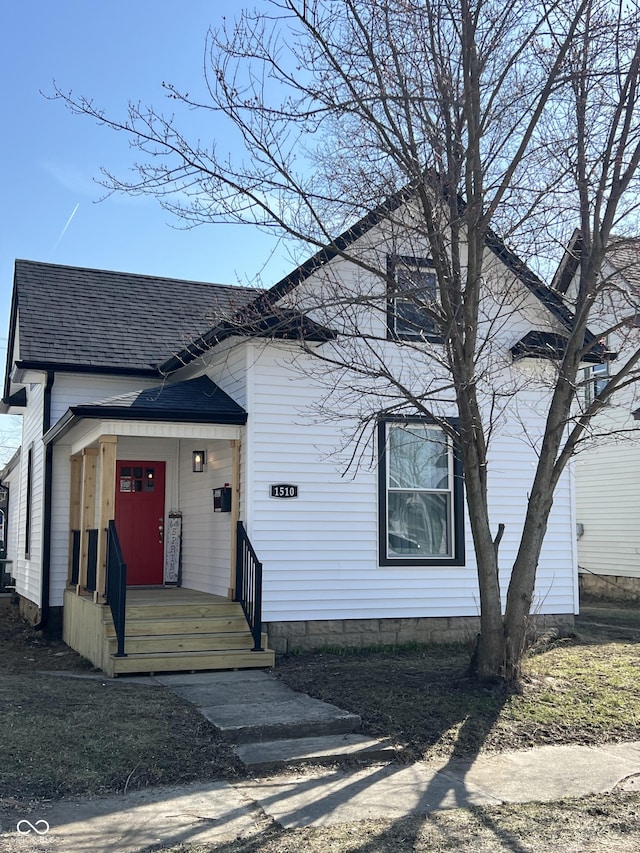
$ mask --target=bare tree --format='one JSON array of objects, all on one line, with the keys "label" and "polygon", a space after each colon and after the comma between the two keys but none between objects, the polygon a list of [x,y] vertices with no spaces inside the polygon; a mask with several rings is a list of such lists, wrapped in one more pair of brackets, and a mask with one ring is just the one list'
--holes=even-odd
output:
[{"label": "bare tree", "polygon": [[0,468],[4,467],[14,454],[20,445],[21,431],[21,417],[13,415],[4,418],[5,427],[0,432]]},{"label": "bare tree", "polygon": [[[306,246],[343,257],[384,287],[350,293],[327,276],[318,310],[341,329],[340,341],[319,355],[336,388],[361,400],[359,426],[362,430],[382,412],[418,412],[432,417],[458,441],[464,465],[467,504],[478,567],[482,626],[475,661],[478,676],[517,680],[540,554],[557,482],[606,399],[637,378],[638,346],[633,339],[614,377],[587,406],[579,403],[580,368],[600,344],[589,332],[589,320],[603,285],[599,273],[611,234],[637,231],[639,142],[640,16],[636,0],[544,0],[537,2],[490,0],[266,0],[262,9],[207,35],[202,98],[163,84],[178,114],[168,115],[132,102],[122,122],[104,114],[91,100],[56,91],[69,107],[129,136],[142,156],[131,180],[105,173],[105,184],[110,190],[156,195],[162,204],[189,224],[235,222],[276,229]],[[493,229],[546,272],[575,227],[581,231],[572,319],[546,370],[550,400],[544,433],[533,439],[538,455],[518,555],[511,569],[504,614],[498,573],[501,530],[490,529],[488,447],[496,420],[517,398],[518,389],[500,382],[493,337],[513,305],[513,293],[492,293],[493,311],[487,309],[488,245],[508,251]],[[372,246],[359,252],[335,237],[382,201],[390,241],[397,234],[429,247],[436,287],[401,294],[430,325],[401,344],[406,355],[399,370],[385,359],[382,337],[362,321],[361,307],[383,316],[395,280]],[[211,119],[211,136],[222,119],[236,132],[233,152],[181,133],[179,110],[184,107]],[[612,325],[633,338],[635,329],[622,317]],[[544,297],[545,287],[528,269],[521,270]],[[455,425],[444,415],[452,400],[458,412]]]}]

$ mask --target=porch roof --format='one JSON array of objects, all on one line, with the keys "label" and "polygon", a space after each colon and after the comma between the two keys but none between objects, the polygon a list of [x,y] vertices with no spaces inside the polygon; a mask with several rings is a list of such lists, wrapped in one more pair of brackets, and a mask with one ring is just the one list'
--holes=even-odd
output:
[{"label": "porch roof", "polygon": [[130,392],[103,400],[70,407],[62,417],[44,436],[44,442],[49,443],[58,439],[81,419],[108,419],[208,424],[245,425],[247,418],[247,412],[205,375],[193,379]]}]

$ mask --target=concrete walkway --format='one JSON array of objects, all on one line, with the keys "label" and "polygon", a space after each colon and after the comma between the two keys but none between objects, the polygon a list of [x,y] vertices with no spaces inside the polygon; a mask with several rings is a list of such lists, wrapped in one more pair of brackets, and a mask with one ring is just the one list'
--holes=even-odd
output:
[{"label": "concrete walkway", "polygon": [[396,759],[396,751],[392,744],[362,735],[360,716],[293,690],[269,672],[249,670],[227,672],[157,675],[155,680],[195,706],[204,717],[211,722],[224,739],[234,744],[234,750],[244,765],[250,769],[268,771],[305,763],[324,764],[349,758],[361,761]]},{"label": "concrete walkway", "polygon": [[[204,844],[215,845],[241,837],[255,837],[274,821],[286,828],[329,825],[372,818],[395,820],[411,815],[424,815],[444,809],[534,801],[549,801],[611,791],[615,788],[640,791],[640,741],[599,747],[549,746],[523,751],[479,756],[470,761],[421,762],[411,765],[390,762],[351,769],[319,768],[286,772],[275,776],[234,782],[201,783],[173,788],[153,788],[111,797],[71,800],[42,804],[26,813],[5,803],[0,830],[0,851],[54,851],[58,853],[141,853],[153,845]],[[261,736],[270,736],[268,712],[281,740],[297,740],[314,721],[325,727],[331,717],[344,727],[347,712],[294,693],[266,673],[253,673],[267,678],[247,678],[240,672],[157,677],[135,681],[166,685],[194,703],[209,720],[218,716],[218,725],[230,724],[230,739],[242,742],[245,736],[238,731],[238,720],[228,711],[235,700],[254,706],[254,721]],[[353,737],[348,726],[341,737]],[[291,728],[285,726],[287,712]]]},{"label": "concrete walkway", "polygon": [[350,771],[327,769],[232,783],[221,782],[173,788],[157,788],[111,797],[48,803],[27,814],[4,812],[0,848],[5,853],[24,851],[54,851],[58,853],[140,853],[152,845],[211,844],[256,836],[274,820],[285,828],[328,825],[374,818],[396,820],[409,815],[425,815],[443,809],[535,801],[548,801],[610,791],[620,785],[627,790],[640,790],[640,742],[593,748],[580,746],[550,747],[478,757],[473,762],[419,763],[410,766],[385,764]]}]

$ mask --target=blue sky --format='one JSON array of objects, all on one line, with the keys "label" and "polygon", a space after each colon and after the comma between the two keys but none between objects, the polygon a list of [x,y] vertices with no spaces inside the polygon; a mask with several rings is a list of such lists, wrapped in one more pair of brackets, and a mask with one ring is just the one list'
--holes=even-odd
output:
[{"label": "blue sky", "polygon": [[[0,240],[0,345],[4,363],[14,258],[208,281],[251,283],[259,270],[266,284],[276,281],[293,266],[283,246],[263,234],[238,226],[204,226],[186,231],[151,199],[113,197],[97,204],[104,191],[94,182],[102,165],[122,175],[136,157],[124,137],[68,112],[60,102],[48,101],[40,92],[51,92],[54,79],[62,90],[90,96],[109,113],[123,117],[129,98],[162,107],[167,103],[161,86],[163,79],[191,92],[201,79],[204,39],[208,25],[218,26],[223,16],[235,17],[243,4],[229,0],[190,0],[179,4],[172,0],[54,0],[24,0],[3,5],[0,29],[0,61],[4,90],[1,169]],[[224,125],[210,126],[207,131],[224,145],[226,131]]]}]

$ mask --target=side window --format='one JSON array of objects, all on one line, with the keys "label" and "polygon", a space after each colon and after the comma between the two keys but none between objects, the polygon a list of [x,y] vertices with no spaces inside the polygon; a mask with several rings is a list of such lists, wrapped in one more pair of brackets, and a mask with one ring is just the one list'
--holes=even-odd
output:
[{"label": "side window", "polygon": [[589,406],[603,389],[609,380],[610,376],[609,362],[607,361],[597,364],[593,364],[584,370],[585,405]]},{"label": "side window", "polygon": [[432,340],[439,337],[436,321],[430,310],[437,301],[437,286],[433,263],[430,259],[394,255],[387,258],[388,287],[387,298],[387,318],[388,338],[399,340]]},{"label": "side window", "polygon": [[438,565],[463,563],[464,516],[461,465],[450,438],[440,427],[420,421],[400,422],[386,421],[379,425],[380,470],[379,517],[380,541],[380,561],[382,565]]}]

